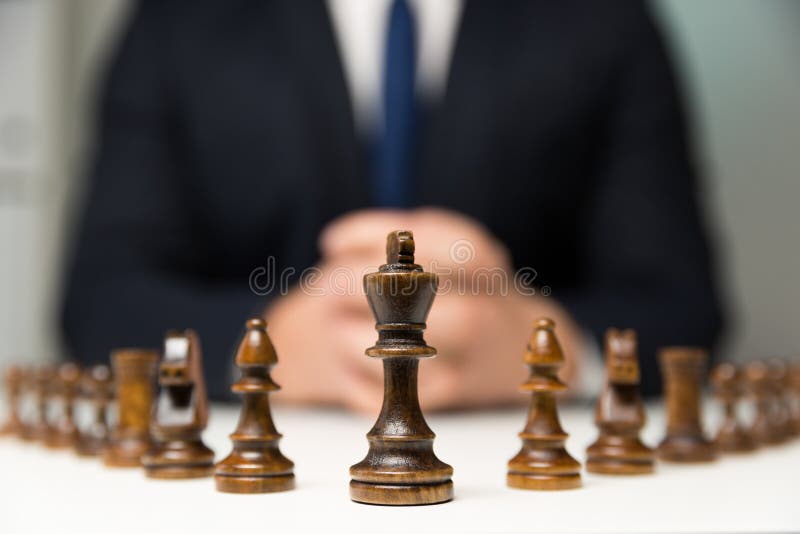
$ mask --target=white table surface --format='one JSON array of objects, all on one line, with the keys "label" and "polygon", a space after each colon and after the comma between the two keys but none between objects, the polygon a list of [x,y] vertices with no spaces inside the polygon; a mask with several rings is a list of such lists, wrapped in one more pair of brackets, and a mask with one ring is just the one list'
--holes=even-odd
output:
[{"label": "white table surface", "polygon": [[[505,485],[506,461],[517,452],[520,444],[517,434],[524,422],[524,410],[514,410],[428,416],[429,424],[437,434],[435,449],[440,458],[454,466],[455,500],[446,504],[417,507],[383,507],[352,503],[348,496],[348,466],[362,459],[367,449],[366,434],[374,420],[337,411],[277,408],[274,414],[277,427],[285,435],[280,448],[296,465],[297,489],[291,492],[256,495],[217,494],[212,479],[181,481],[155,481],[146,479],[141,469],[107,469],[97,460],[79,458],[68,452],[55,452],[11,439],[0,439],[0,533],[129,533],[142,534],[192,532],[242,533],[335,532],[382,534],[393,532],[701,532],[773,532],[800,531],[800,505],[797,492],[800,482],[800,440],[745,456],[726,457],[709,465],[660,464],[655,475],[632,477],[610,477],[584,473],[584,488],[560,492],[537,492],[508,489]],[[595,438],[591,408],[574,407],[561,410],[563,427],[571,434],[567,449],[582,461],[585,446]],[[227,435],[236,426],[237,407],[214,407],[205,439],[220,458],[231,450]],[[649,408],[644,440],[653,445],[663,432],[663,420],[658,409]]]}]

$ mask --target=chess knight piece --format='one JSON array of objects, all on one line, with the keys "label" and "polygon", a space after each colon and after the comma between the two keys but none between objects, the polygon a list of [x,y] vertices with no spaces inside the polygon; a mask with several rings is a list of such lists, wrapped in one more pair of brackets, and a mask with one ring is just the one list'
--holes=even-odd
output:
[{"label": "chess knight piece", "polygon": [[23,428],[20,412],[20,408],[24,379],[24,373],[21,367],[14,365],[7,367],[4,378],[6,389],[8,414],[7,420],[0,430],[0,435],[21,435]]},{"label": "chess knight piece", "polygon": [[111,467],[136,467],[141,465],[141,457],[151,446],[149,430],[154,393],[154,385],[158,355],[157,351],[148,349],[121,349],[112,352],[111,359],[118,410],[118,421],[115,427],[111,430],[108,442],[103,452],[104,464]]},{"label": "chess knight piece", "polygon": [[160,363],[158,381],[160,388],[151,425],[151,435],[154,443],[152,449],[141,457],[147,476],[152,478],[173,479],[198,478],[212,475],[214,471],[214,452],[202,442],[202,432],[206,428],[208,416],[207,397],[203,373],[200,343],[197,335],[192,329],[182,333],[170,331],[165,338],[163,359]]},{"label": "chess knight piece", "polygon": [[524,357],[524,362],[530,369],[529,379],[519,387],[521,392],[532,394],[526,426],[519,435],[523,443],[520,452],[508,462],[507,485],[514,488],[536,490],[550,490],[573,489],[581,486],[580,463],[567,453],[565,442],[568,435],[561,426],[557,411],[556,392],[565,390],[567,386],[556,376],[564,361],[563,352],[554,333],[555,324],[550,318],[541,318],[536,323]]},{"label": "chess knight piece", "polygon": [[364,287],[372,312],[376,319],[377,343],[365,351],[368,356],[382,359],[384,371],[384,397],[381,411],[376,422],[367,435],[369,449],[365,459],[351,467],[350,497],[356,502],[387,505],[417,505],[447,502],[453,498],[452,467],[439,460],[433,452],[434,433],[426,423],[419,404],[417,385],[419,359],[435,356],[436,350],[425,343],[423,333],[438,283],[437,275],[423,271],[414,261],[415,244],[412,231],[394,231],[387,236],[387,261],[377,272],[364,275]]},{"label": "chess knight piece", "polygon": [[723,452],[747,452],[755,449],[756,445],[749,433],[743,428],[737,416],[736,407],[743,394],[741,375],[735,365],[728,363],[720,363],[712,370],[711,381],[715,396],[723,406],[724,418],[714,441],[717,450]]},{"label": "chess knight piece", "polygon": [[645,474],[654,472],[655,452],[640,441],[639,434],[645,423],[645,413],[639,389],[640,373],[637,351],[636,333],[632,330],[619,331],[612,328],[606,332],[605,346],[607,375],[606,385],[598,400],[595,418],[595,422],[600,431],[599,437],[587,450],[587,471],[605,474]]},{"label": "chess knight piece", "polygon": [[239,346],[235,360],[236,365],[241,371],[241,378],[231,386],[232,392],[243,395],[243,403],[238,426],[230,436],[233,443],[233,450],[228,457],[216,464],[215,473],[216,487],[218,491],[233,493],[264,493],[291,490],[295,484],[292,461],[283,456],[278,445],[282,435],[277,431],[272,419],[268,395],[281,389],[270,377],[270,370],[277,362],[277,355],[268,335],[266,322],[259,317],[247,321],[247,331]]},{"label": "chess knight piece", "polygon": [[80,430],[77,442],[75,446],[76,453],[81,456],[97,456],[101,454],[108,438],[107,410],[112,394],[112,379],[109,367],[105,365],[97,365],[85,370],[81,379],[79,390],[81,398],[92,406],[92,420],[85,429]]},{"label": "chess knight piece", "polygon": [[81,374],[80,368],[75,363],[64,363],[58,367],[52,391],[54,397],[60,399],[61,409],[58,418],[49,426],[45,438],[45,445],[51,448],[68,448],[74,446],[78,438],[78,430],[74,420],[74,406]]},{"label": "chess knight piece", "polygon": [[701,410],[702,387],[707,363],[707,354],[704,349],[688,347],[668,347],[660,350],[659,361],[664,382],[664,392],[666,401],[667,421],[667,433],[658,448],[658,455],[663,460],[677,462],[701,462],[712,461],[717,457],[713,444],[705,438],[702,427]]}]

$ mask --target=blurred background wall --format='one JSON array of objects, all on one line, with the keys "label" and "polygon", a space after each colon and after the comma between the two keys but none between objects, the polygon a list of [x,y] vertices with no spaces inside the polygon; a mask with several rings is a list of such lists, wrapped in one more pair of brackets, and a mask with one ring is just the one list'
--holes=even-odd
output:
[{"label": "blurred background wall", "polygon": [[[709,222],[717,238],[719,265],[731,318],[724,355],[733,358],[800,353],[800,329],[794,322],[800,317],[800,245],[800,75],[800,2],[789,0],[655,0],[653,4],[678,64],[694,117],[696,147],[706,177],[705,198]],[[129,0],[0,0],[0,365],[12,360],[55,358],[60,352],[57,311],[63,262],[71,236],[74,203],[82,193],[85,159],[91,148],[90,118],[97,80],[133,2]]]}]

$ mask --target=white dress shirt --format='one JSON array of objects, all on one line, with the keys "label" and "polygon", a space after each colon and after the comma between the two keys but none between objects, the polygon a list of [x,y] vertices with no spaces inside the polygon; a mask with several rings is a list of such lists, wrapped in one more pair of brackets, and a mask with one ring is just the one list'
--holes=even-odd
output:
[{"label": "white dress shirt", "polygon": [[[379,129],[382,119],[381,98],[385,49],[389,16],[392,0],[326,0],[333,25],[355,116],[356,126],[362,135],[369,136]],[[422,100],[434,101],[441,97],[445,86],[462,7],[462,0],[407,0],[414,16],[417,36],[416,89]]]}]

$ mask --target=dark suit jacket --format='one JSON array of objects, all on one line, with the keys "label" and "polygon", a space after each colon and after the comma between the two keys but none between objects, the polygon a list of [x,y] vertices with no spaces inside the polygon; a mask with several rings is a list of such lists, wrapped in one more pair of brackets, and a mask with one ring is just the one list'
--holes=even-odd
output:
[{"label": "dark suit jacket", "polygon": [[[249,290],[249,273],[274,255],[277,269],[314,265],[318,232],[338,214],[370,206],[368,162],[356,131],[335,38],[324,2],[315,0],[154,1],[141,3],[114,59],[102,102],[98,150],[66,294],[63,321],[66,338],[75,356],[88,361],[106,360],[110,348],[128,345],[159,346],[165,329],[194,327],[203,339],[211,395],[226,395],[232,351],[245,318],[267,302]],[[712,345],[720,328],[720,314],[711,274],[708,245],[698,209],[696,177],[687,148],[684,118],[664,46],[644,6],[637,2],[466,1],[443,100],[430,111],[413,178],[414,204],[445,206],[481,220],[510,249],[515,265],[535,268],[539,285],[545,285],[599,341],[607,326],[638,329],[645,391],[657,390],[656,348],[666,344]]]}]

